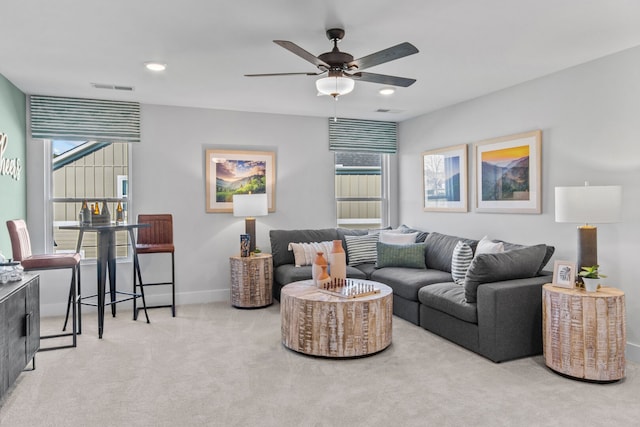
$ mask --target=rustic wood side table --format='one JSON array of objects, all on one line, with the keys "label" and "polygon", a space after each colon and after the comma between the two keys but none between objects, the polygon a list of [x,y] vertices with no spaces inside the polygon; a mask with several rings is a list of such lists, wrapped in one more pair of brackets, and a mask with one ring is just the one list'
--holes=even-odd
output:
[{"label": "rustic wood side table", "polygon": [[543,319],[543,346],[545,362],[548,367],[561,374],[581,379],[606,382],[619,380],[625,376],[626,366],[625,351],[626,339],[625,294],[616,288],[602,287],[596,292],[587,292],[580,288],[570,289],[555,287],[550,284],[545,284],[542,291]]},{"label": "rustic wood side table", "polygon": [[264,307],[272,304],[273,300],[272,291],[273,282],[272,265],[272,258],[271,254],[262,254],[246,257],[234,256],[230,257],[231,278],[231,304],[236,307],[245,308],[251,308]]}]

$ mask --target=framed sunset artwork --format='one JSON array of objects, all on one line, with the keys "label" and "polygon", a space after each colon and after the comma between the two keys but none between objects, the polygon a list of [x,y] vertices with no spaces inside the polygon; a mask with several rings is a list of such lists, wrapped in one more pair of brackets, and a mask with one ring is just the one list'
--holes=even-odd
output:
[{"label": "framed sunset artwork", "polygon": [[475,144],[475,211],[480,212],[517,213],[528,213],[537,214],[541,213],[541,130],[535,131],[486,140]]},{"label": "framed sunset artwork", "polygon": [[233,212],[233,194],[267,194],[268,212],[275,212],[275,152],[249,151],[225,150],[208,149],[205,156],[206,168],[206,212]]}]

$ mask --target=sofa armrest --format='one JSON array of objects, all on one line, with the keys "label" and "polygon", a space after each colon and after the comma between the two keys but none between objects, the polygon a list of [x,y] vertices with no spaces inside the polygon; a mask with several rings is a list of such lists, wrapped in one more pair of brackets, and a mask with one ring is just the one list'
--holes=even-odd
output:
[{"label": "sofa armrest", "polygon": [[479,334],[480,352],[493,361],[498,362],[542,353],[542,285],[550,282],[552,278],[546,275],[529,278],[482,284],[478,288],[478,298],[477,303]]}]

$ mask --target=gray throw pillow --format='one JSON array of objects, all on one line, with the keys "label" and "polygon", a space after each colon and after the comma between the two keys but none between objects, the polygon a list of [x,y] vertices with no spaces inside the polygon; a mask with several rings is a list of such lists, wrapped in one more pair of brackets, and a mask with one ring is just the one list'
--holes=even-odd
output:
[{"label": "gray throw pillow", "polygon": [[546,245],[542,244],[518,249],[516,249],[500,253],[488,254],[480,254],[475,256],[467,271],[464,284],[465,292],[465,298],[467,303],[473,303],[477,302],[477,289],[480,284],[516,279],[532,277],[536,276],[541,263],[546,254]]}]

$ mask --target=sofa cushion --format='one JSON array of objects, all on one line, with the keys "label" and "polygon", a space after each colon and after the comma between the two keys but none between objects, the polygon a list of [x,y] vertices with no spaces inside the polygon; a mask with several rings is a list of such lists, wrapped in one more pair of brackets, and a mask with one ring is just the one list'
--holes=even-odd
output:
[{"label": "sofa cushion", "polygon": [[540,265],[546,253],[546,245],[539,245],[516,249],[500,253],[486,254],[478,254],[473,260],[467,272],[464,284],[465,298],[468,303],[475,303],[477,300],[477,289],[480,284],[494,282],[532,277],[536,276]]},{"label": "sofa cushion", "polygon": [[366,234],[368,235],[356,236],[345,236],[348,258],[348,264],[352,266],[364,263],[375,263],[377,259],[377,249],[376,245],[379,238],[378,234]]},{"label": "sofa cushion", "polygon": [[[540,275],[542,271],[549,261],[553,255],[555,250],[554,246],[545,245],[546,249],[545,256],[541,263],[539,270],[538,269],[537,275]],[[518,244],[510,243],[505,241],[501,241],[504,245],[505,252],[506,251],[528,247],[528,246]]]},{"label": "sofa cushion", "polygon": [[270,230],[269,235],[270,236],[272,259],[274,268],[284,264],[295,264],[295,259],[293,253],[288,250],[289,243],[314,242],[330,241],[338,239],[339,237],[336,229],[333,228],[329,229],[305,230]]},{"label": "sofa cushion", "polygon": [[362,272],[365,276],[364,278],[369,279],[372,273],[376,270],[376,266],[375,263],[364,263],[356,266],[350,267],[352,266],[347,266],[347,276],[350,277],[356,277],[354,276],[349,275],[349,269],[358,270]]},{"label": "sofa cushion", "polygon": [[425,242],[426,248],[426,264],[428,269],[434,269],[446,272],[451,272],[451,263],[454,249],[458,241],[462,241],[470,246],[474,250],[477,243],[477,240],[466,239],[448,235],[444,235],[436,232],[432,232],[427,235]]},{"label": "sofa cushion", "polygon": [[402,267],[424,269],[426,268],[424,255],[425,247],[424,243],[415,243],[403,245],[395,244],[388,244],[377,241],[377,259],[376,268],[395,267]]},{"label": "sofa cushion", "polygon": [[459,285],[463,285],[466,274],[473,258],[473,251],[469,245],[461,241],[456,244],[452,257],[451,268],[451,274],[454,282]]},{"label": "sofa cushion", "polygon": [[375,270],[371,275],[370,279],[376,281],[386,284],[392,288],[394,294],[402,297],[410,301],[418,301],[418,290],[424,286],[429,285],[434,283],[451,282],[451,275],[447,272],[438,270],[424,269],[414,269],[398,267],[389,267],[381,269]]},{"label": "sofa cushion", "polygon": [[465,292],[463,287],[453,283],[438,283],[421,288],[418,293],[418,298],[421,303],[432,308],[448,314],[464,321],[476,324],[478,323],[477,306],[475,303],[468,303],[465,299]]},{"label": "sofa cushion", "polygon": [[428,232],[427,232],[409,227],[403,224],[399,227],[396,230],[403,233],[414,233],[414,232],[418,233],[415,242],[417,243],[424,242],[428,234]]}]

